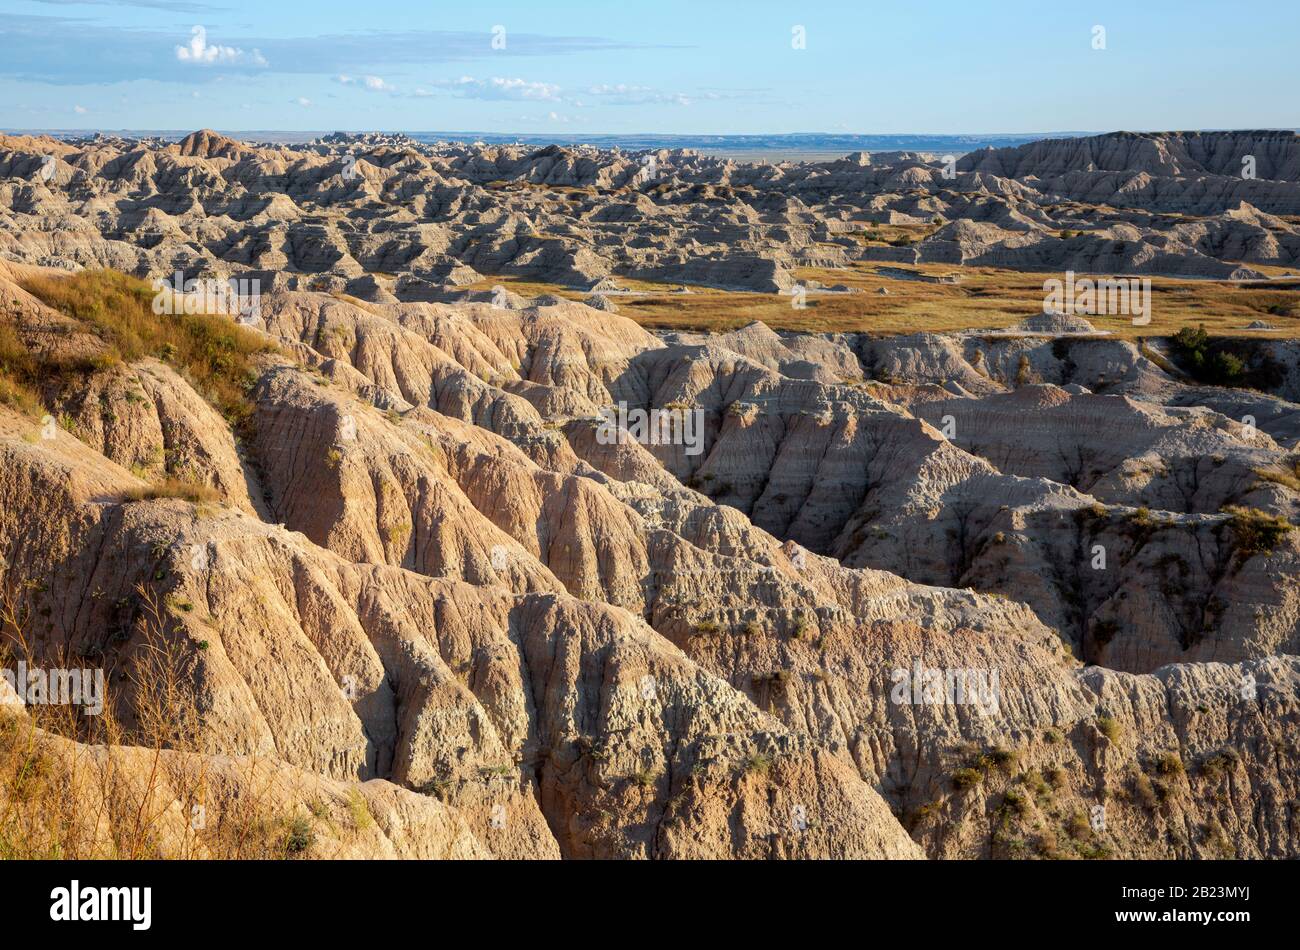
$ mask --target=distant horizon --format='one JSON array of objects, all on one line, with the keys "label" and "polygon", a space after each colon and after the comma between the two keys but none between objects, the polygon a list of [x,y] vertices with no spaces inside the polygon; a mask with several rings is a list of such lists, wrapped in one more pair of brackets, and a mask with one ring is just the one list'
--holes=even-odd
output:
[{"label": "distant horizon", "polygon": [[50,134],[112,134],[148,136],[178,135],[182,137],[204,130],[230,136],[262,133],[323,136],[334,134],[358,135],[461,136],[551,138],[566,139],[650,137],[671,138],[718,138],[722,139],[823,137],[830,138],[1016,138],[1084,137],[1129,133],[1138,134],[1240,132],[1289,132],[1300,134],[1300,126],[1160,127],[1144,128],[1133,127],[1087,130],[949,132],[929,131],[882,132],[806,131],[776,132],[668,132],[652,130],[592,131],[569,134],[521,130],[496,131],[467,129],[459,130],[362,127],[277,128],[263,127],[233,128],[207,125],[184,127],[111,127],[107,126],[27,127],[0,126],[0,134],[27,135]]}]

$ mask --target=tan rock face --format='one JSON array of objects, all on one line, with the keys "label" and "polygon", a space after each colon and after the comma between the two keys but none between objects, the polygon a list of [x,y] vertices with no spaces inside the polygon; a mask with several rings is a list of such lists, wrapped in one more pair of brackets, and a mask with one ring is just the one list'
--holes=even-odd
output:
[{"label": "tan rock face", "polygon": [[[110,708],[125,730],[119,798],[83,791],[111,814],[148,794],[170,809],[157,852],[221,855],[222,839],[186,837],[186,767],[209,767],[214,811],[234,814],[250,783],[275,780],[265,848],[321,857],[767,857],[1294,856],[1300,607],[1285,415],[1266,416],[1254,434],[1122,343],[1073,343],[1068,365],[1050,340],[1003,342],[948,336],[883,340],[779,337],[756,325],[728,335],[655,337],[613,313],[570,303],[405,303],[284,289],[262,300],[263,329],[283,350],[257,357],[241,439],[165,359],[82,366],[42,392],[50,420],[0,406],[0,592],[10,592],[28,651],[47,666],[62,657],[108,671]],[[195,709],[194,749],[168,748],[166,785],[146,787],[152,647],[161,640],[176,663],[178,694]],[[19,290],[14,267],[0,273],[3,319],[27,348],[56,337],[69,353],[96,354],[97,337]],[[700,411],[700,447],[608,435],[598,411],[620,402],[630,409]],[[83,735],[56,736],[32,715],[54,764],[110,755]],[[187,161],[239,161],[222,141],[199,139]],[[1084,382],[1117,368],[1118,392],[1100,395]],[[184,476],[187,491],[159,491],[160,478]],[[1039,379],[1015,383],[1022,353]],[[889,384],[849,385],[880,371]]]}]

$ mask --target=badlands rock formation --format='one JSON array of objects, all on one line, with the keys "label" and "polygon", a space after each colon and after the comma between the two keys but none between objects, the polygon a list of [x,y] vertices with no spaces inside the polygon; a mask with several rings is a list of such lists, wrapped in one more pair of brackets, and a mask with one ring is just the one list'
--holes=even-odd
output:
[{"label": "badlands rock formation", "polygon": [[[857,154],[824,163],[750,164],[673,149],[632,154],[589,147],[470,146],[458,143],[423,144],[400,136],[332,136],[303,147],[251,146],[203,129],[178,143],[99,136],[77,140],[0,136],[0,253],[11,260],[57,266],[110,267],[148,277],[253,275],[297,289],[343,290],[368,300],[434,300],[485,275],[511,275],[587,289],[611,275],[769,292],[789,291],[797,266],[835,267],[858,261],[969,264],[1034,270],[1159,274],[1219,278],[1260,276],[1250,265],[1300,266],[1300,161],[1300,138],[1289,132],[1117,134],[972,153],[953,163],[916,153]],[[924,233],[891,243],[872,236],[883,225],[926,226]]]},{"label": "badlands rock formation", "polygon": [[[872,252],[844,236],[859,221],[908,212],[952,218],[908,257],[1039,247],[1022,264],[1068,265],[1048,176],[1095,175],[1122,161],[1174,179],[1226,177],[1235,140],[1075,145],[1038,160],[1011,153],[967,156],[955,182],[922,156],[761,167],[660,152],[653,164],[615,153],[326,140],[301,149],[258,147],[199,132],[175,146],[104,138],[69,145],[9,138],[0,159],[0,607],[8,647],[38,664],[104,668],[121,742],[108,749],[83,730],[60,731],[36,709],[0,711],[0,751],[26,748],[52,776],[113,773],[112,796],[93,781],[75,794],[114,820],[143,795],[160,811],[149,854],[225,855],[220,841],[185,831],[195,801],[230,822],[259,787],[267,849],[311,857],[1297,857],[1300,798],[1299,357],[1289,340],[1261,341],[1258,356],[1277,366],[1269,392],[1192,385],[1161,352],[1095,334],[1085,321],[1033,320],[1018,334],[795,335],[754,324],[730,333],[652,334],[615,311],[618,275],[779,289],[793,264]],[[77,271],[110,266],[142,277],[265,274],[256,312],[181,320],[151,313],[149,284]],[[591,302],[448,290],[471,270],[599,287]],[[1239,261],[1179,247],[1135,196],[1123,237],[1211,276]],[[614,406],[698,423],[698,441],[611,435],[605,411]],[[166,699],[193,711],[192,728],[150,750],[159,642],[174,666]],[[1258,157],[1280,186],[1299,187],[1282,138]],[[50,831],[10,782],[3,793],[28,836]],[[1283,254],[1295,258],[1296,240],[1260,224]],[[38,173],[44,147],[58,151],[50,180]]]}]

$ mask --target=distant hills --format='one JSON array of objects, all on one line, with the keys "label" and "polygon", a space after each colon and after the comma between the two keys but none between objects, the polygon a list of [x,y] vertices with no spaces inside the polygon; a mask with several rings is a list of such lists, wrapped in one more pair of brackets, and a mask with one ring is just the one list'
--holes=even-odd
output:
[{"label": "distant hills", "polygon": [[[617,147],[632,151],[659,148],[684,148],[717,153],[733,152],[737,154],[878,151],[919,151],[964,153],[975,149],[1013,147],[1045,138],[1073,137],[1094,134],[1087,132],[1056,132],[1013,134],[872,134],[808,133],[733,135],[684,135],[649,133],[568,135],[554,131],[534,133],[496,133],[471,131],[433,131],[404,133],[421,142],[448,141],[568,145],[587,144],[605,148]],[[310,141],[324,135],[325,131],[291,132],[271,130],[227,131],[233,138],[244,141],[299,143]],[[181,140],[193,130],[111,130],[123,136]],[[5,129],[16,134],[46,134],[59,138],[80,138],[101,130],[77,130]]]}]

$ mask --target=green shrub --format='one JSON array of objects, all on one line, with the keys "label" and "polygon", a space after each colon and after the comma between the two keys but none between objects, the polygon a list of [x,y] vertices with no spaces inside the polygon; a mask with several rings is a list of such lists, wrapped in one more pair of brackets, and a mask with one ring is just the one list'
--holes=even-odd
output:
[{"label": "green shrub", "polygon": [[287,823],[282,841],[282,847],[285,855],[297,855],[306,851],[315,843],[315,833],[310,821],[305,816],[297,816]]}]

